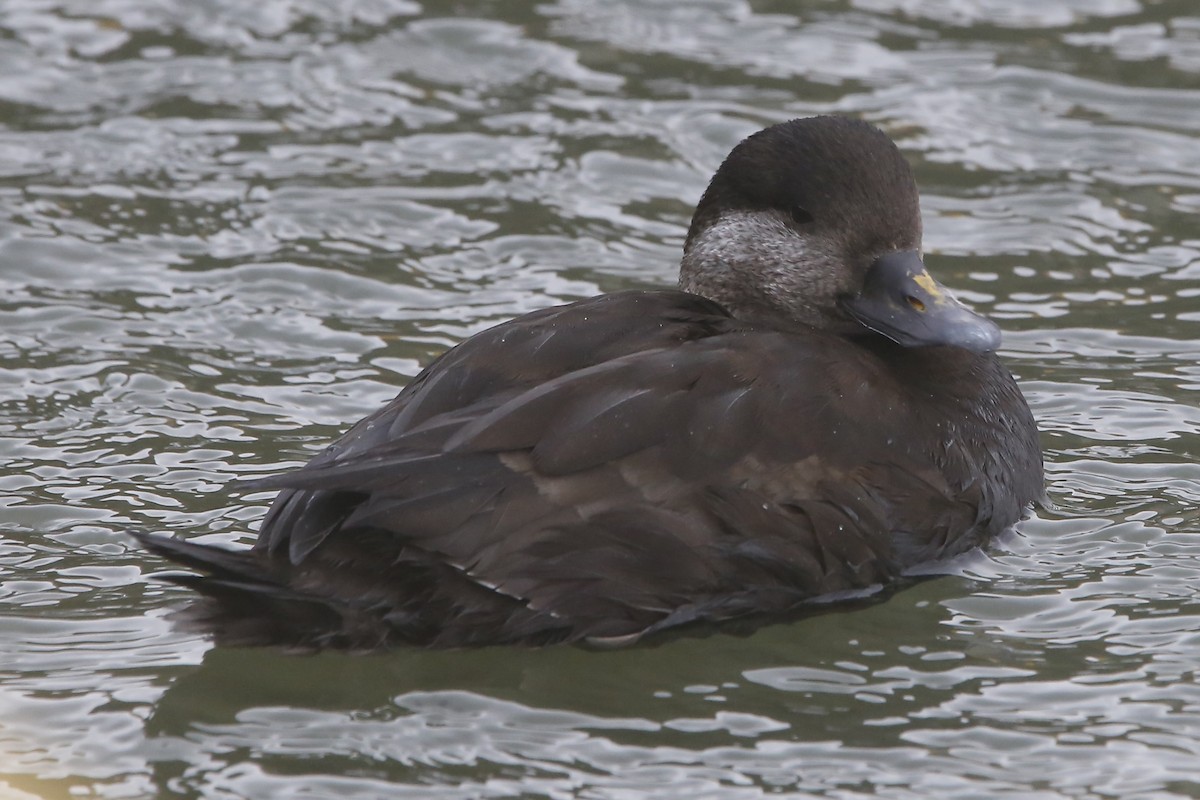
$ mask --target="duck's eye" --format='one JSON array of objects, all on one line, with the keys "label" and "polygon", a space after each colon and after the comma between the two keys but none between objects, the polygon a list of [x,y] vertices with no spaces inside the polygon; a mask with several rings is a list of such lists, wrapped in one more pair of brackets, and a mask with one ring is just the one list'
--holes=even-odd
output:
[{"label": "duck's eye", "polygon": [[798,206],[793,206],[790,210],[790,215],[794,224],[799,225],[804,225],[813,222],[813,216],[805,209]]}]

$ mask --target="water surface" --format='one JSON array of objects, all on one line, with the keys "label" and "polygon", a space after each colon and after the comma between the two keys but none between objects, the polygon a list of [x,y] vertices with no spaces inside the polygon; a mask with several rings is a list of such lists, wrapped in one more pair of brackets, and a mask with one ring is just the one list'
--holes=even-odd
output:
[{"label": "water surface", "polygon": [[[0,9],[0,726],[0,796],[242,798],[858,798],[1179,798],[1200,796],[1200,542],[1198,445],[1200,362],[1200,17],[1191,3],[1167,0],[866,0],[796,3],[713,0],[510,2],[13,0]],[[1053,511],[1040,512],[1003,540],[884,602],[765,628],[606,653],[568,648],[291,656],[272,650],[219,648],[172,627],[166,616],[188,593],[152,579],[165,565],[133,548],[122,532],[134,526],[216,543],[248,545],[271,496],[237,489],[237,480],[297,466],[460,338],[526,311],[604,291],[671,283],[691,208],[724,153],[747,132],[790,117],[832,112],[863,116],[888,130],[914,165],[923,193],[928,261],[940,278],[1005,327],[1005,353],[1042,425]]]}]

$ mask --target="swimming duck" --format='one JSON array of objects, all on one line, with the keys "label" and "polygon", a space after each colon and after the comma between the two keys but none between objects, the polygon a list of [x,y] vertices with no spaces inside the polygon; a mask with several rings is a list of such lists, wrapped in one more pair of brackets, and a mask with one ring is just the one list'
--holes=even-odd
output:
[{"label": "swimming duck", "polygon": [[704,191],[688,230],[677,289],[618,292],[531,313],[472,336],[434,361],[387,405],[366,418],[304,467],[258,484],[279,490],[252,550],[234,551],[139,533],[145,547],[199,573],[173,577],[203,594],[193,619],[226,642],[369,648],[400,644],[443,646],[581,641],[622,645],[679,625],[790,613],[812,602],[893,584],[914,567],[976,547],[1019,519],[1044,488],[1036,422],[1012,376],[996,356],[1000,329],[953,298],[923,267],[918,193],[909,166],[886,134],[859,120],[829,116],[788,121],[755,133],[734,148]]}]

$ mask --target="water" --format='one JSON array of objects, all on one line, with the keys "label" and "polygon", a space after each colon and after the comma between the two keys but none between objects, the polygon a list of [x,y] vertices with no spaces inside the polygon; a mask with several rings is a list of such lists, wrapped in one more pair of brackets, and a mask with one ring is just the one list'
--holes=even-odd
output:
[{"label": "water", "polygon": [[[1197,463],[1200,314],[1200,15],[1184,0],[863,0],[807,3],[664,0],[523,2],[14,0],[0,6],[0,760],[0,797],[367,798],[932,798],[1176,798],[1200,796],[1200,467]],[[1043,428],[1052,509],[940,576],[877,604],[761,629],[606,653],[567,648],[304,656],[221,648],[172,628],[166,616],[188,593],[152,579],[162,563],[135,550],[121,532],[134,526],[246,546],[271,496],[237,489],[235,480],[298,465],[461,337],[522,312],[601,291],[671,283],[690,209],[718,161],[742,135],[774,121],[821,112],[857,113],[886,127],[912,161],[923,191],[928,259],[936,274],[1006,328],[1005,352]]]}]

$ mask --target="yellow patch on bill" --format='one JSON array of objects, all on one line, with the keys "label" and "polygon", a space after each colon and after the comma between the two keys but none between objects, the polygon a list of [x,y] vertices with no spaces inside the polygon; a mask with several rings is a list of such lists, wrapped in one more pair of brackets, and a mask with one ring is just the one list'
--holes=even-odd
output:
[{"label": "yellow patch on bill", "polygon": [[912,277],[914,282],[936,299],[942,299],[943,294],[938,284],[925,270]]}]

